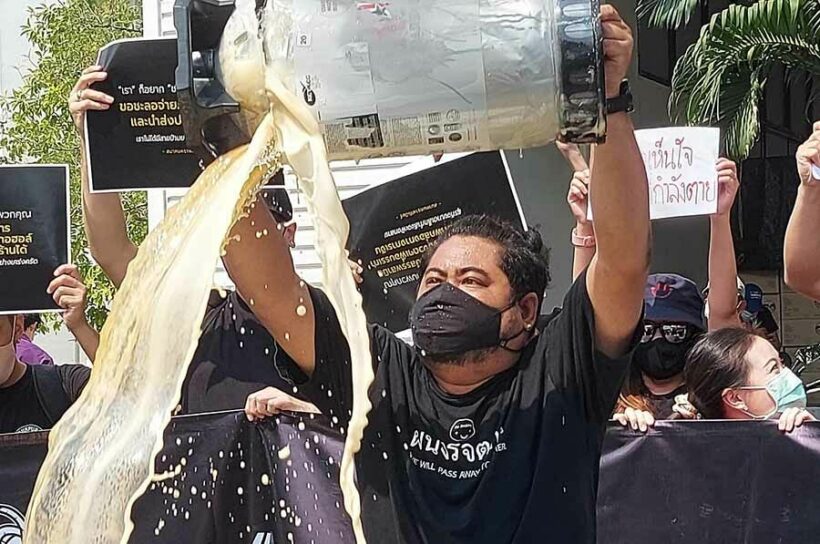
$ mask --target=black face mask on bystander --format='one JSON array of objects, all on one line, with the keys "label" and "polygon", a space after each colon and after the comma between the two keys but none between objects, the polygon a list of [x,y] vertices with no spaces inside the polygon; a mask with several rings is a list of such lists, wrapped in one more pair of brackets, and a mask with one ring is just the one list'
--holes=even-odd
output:
[{"label": "black face mask on bystander", "polygon": [[687,354],[694,342],[694,338],[682,343],[674,344],[663,338],[658,338],[639,345],[635,351],[634,362],[642,372],[652,379],[661,380],[668,379],[682,372],[684,368]]}]

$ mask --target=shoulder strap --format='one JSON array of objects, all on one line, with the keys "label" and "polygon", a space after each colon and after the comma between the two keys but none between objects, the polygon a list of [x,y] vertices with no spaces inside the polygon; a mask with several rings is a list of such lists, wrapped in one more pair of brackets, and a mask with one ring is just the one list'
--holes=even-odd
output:
[{"label": "shoulder strap", "polygon": [[40,404],[46,414],[52,425],[56,424],[59,419],[71,405],[70,399],[64,389],[60,372],[59,367],[55,365],[33,365],[28,367],[32,374],[34,386]]}]

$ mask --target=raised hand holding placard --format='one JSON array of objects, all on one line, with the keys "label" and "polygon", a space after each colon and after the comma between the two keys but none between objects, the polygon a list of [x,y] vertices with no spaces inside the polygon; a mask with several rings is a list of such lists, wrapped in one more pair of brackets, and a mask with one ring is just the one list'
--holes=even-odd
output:
[{"label": "raised hand holding placard", "polygon": [[[650,219],[656,219],[713,214],[717,212],[718,198],[718,188],[716,164],[719,156],[719,129],[706,127],[667,127],[665,128],[637,130],[635,134],[645,164],[649,186]],[[589,220],[593,220],[590,206],[588,216]]]}]

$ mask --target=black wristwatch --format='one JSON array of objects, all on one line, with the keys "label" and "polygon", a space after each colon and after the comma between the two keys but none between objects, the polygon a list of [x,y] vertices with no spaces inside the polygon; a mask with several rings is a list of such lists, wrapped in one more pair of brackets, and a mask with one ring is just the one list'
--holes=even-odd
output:
[{"label": "black wristwatch", "polygon": [[633,98],[628,81],[626,79],[621,82],[619,90],[619,95],[615,97],[607,99],[606,104],[606,108],[607,114],[612,114],[620,112],[632,113],[634,109]]}]

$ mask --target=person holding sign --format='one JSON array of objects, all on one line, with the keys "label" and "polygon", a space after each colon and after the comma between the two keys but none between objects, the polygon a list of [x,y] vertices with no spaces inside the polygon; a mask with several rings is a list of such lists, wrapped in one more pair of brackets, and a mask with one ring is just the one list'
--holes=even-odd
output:
[{"label": "person holding sign", "polygon": [[[614,417],[619,423],[644,430],[658,419],[666,419],[674,414],[675,398],[686,391],[683,373],[686,354],[700,334],[706,332],[703,319],[705,305],[694,283],[689,279],[673,274],[650,275],[645,296],[646,311],[645,334],[636,353],[636,361],[622,391]],[[714,283],[715,289],[712,298],[714,310],[707,313],[709,330],[730,326],[740,326],[734,283],[737,270],[730,221],[730,215],[739,186],[735,162],[720,157],[716,165],[718,184],[717,212],[710,216],[711,230],[709,260],[710,284]],[[574,171],[566,200],[577,224],[572,233],[572,243],[574,247],[573,278],[577,277],[589,264],[595,252],[595,230],[588,213],[588,198],[590,182],[589,167],[577,146],[557,143],[558,148]]]},{"label": "person holding sign", "polygon": [[[489,216],[468,216],[457,221],[430,245],[421,264],[421,280],[410,318],[415,347],[408,346],[387,329],[374,324],[369,328],[375,378],[368,397],[373,405],[356,465],[356,476],[362,499],[364,532],[373,543],[412,542],[528,543],[549,540],[564,543],[595,543],[597,477],[604,431],[638,338],[648,263],[650,232],[647,179],[628,114],[622,110],[609,113],[607,142],[596,148],[593,169],[597,252],[566,295],[562,312],[543,329],[536,325],[549,276],[540,236],[534,231],[522,232]],[[348,345],[335,312],[325,293],[301,283],[289,260],[286,245],[278,237],[255,238],[253,232],[274,222],[263,206],[256,206],[233,228],[243,241],[234,245],[226,260],[240,291],[255,300],[254,312],[308,377],[298,388],[338,425],[345,426],[351,416],[353,378]],[[618,96],[632,56],[632,33],[611,5],[601,6],[607,96]],[[250,417],[264,417],[261,394],[248,409]]]},{"label": "person holding sign", "polygon": [[[14,340],[23,333],[24,315],[1,315],[0,320],[0,433],[39,431],[53,427],[67,409],[80,395],[90,376],[90,369],[83,365],[28,365],[20,361],[14,350]],[[86,290],[74,265],[63,265],[55,271],[53,280],[47,290],[57,305],[64,310],[62,318],[93,363],[100,337],[85,319]]]},{"label": "person holding sign", "polygon": [[[182,389],[181,410],[184,414],[243,408],[249,394],[267,385],[290,392],[293,387],[291,374],[299,372],[285,353],[258,322],[245,299],[234,291],[219,292],[215,289],[211,294],[202,326],[203,330]],[[129,265],[137,253],[137,247],[128,236],[125,218],[119,194],[90,192],[87,153],[83,134],[85,113],[90,110],[105,111],[113,102],[112,97],[91,88],[93,84],[104,80],[107,76],[100,66],[90,66],[80,76],[69,97],[69,109],[80,137],[83,220],[92,256],[115,286],[119,287],[124,279]],[[296,226],[289,197],[283,187],[262,190],[263,203],[276,219],[276,224],[270,230],[278,233],[289,249],[295,246]],[[293,399],[294,405],[300,401]]]},{"label": "person holding sign", "polygon": [[741,327],[737,298],[736,279],[737,270],[730,221],[730,215],[739,186],[735,163],[721,157],[717,163],[718,183],[718,212],[710,216],[709,278],[710,287],[708,301],[703,300],[694,283],[687,278],[673,274],[654,274],[650,276],[645,295],[645,334],[635,356],[636,363],[628,376],[618,403],[614,419],[623,425],[642,430],[653,425],[655,420],[674,417],[676,398],[686,393],[685,369],[687,353],[703,333],[727,327]]},{"label": "person holding sign", "polygon": [[54,273],[55,279],[51,282],[46,290],[52,297],[55,303],[64,310],[61,315],[64,322],[92,363],[94,362],[99,344],[99,333],[89,323],[85,315],[85,311],[87,300],[87,290],[81,279],[78,268],[72,264],[65,264],[57,268]]},{"label": "person holding sign", "polygon": [[793,289],[815,300],[820,300],[820,121],[814,123],[812,135],[797,150],[796,157],[800,183],[797,199],[787,229],[784,249],[785,281]]}]

